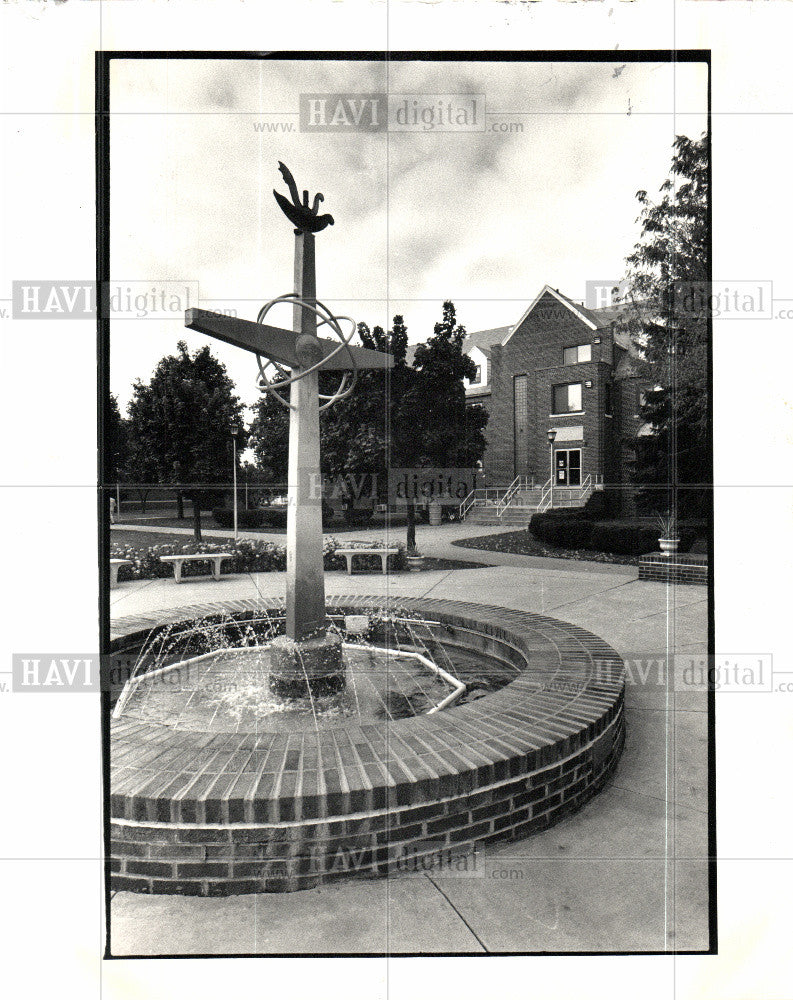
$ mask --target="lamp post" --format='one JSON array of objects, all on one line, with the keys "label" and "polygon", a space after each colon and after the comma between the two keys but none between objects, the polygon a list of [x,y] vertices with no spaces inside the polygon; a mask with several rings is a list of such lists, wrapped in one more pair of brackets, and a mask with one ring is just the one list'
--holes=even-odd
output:
[{"label": "lamp post", "polygon": [[555,472],[554,465],[554,453],[553,446],[556,436],[556,431],[553,429],[549,429],[547,434],[550,452],[550,508],[553,509],[553,489]]},{"label": "lamp post", "polygon": [[235,422],[230,429],[233,445],[233,518],[234,540],[238,541],[238,514],[237,491],[237,437],[239,433],[239,427]]}]

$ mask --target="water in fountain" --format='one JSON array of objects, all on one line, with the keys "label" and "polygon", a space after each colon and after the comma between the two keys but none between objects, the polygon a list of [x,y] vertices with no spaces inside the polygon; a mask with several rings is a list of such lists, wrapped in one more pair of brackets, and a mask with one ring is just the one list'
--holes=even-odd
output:
[{"label": "water in fountain", "polygon": [[269,642],[283,633],[284,613],[260,608],[253,611],[216,614],[155,629],[141,646],[130,678],[113,712],[115,718],[128,717],[157,722],[174,728],[224,732],[313,730],[358,721],[390,720],[434,711],[476,698],[512,680],[518,668],[459,639],[450,641],[443,626],[402,609],[369,610],[363,619],[365,634],[345,632],[345,615],[329,615],[329,629],[336,632],[344,642],[345,683],[342,691],[326,693],[307,683],[304,697],[287,697],[271,690]]},{"label": "water in fountain", "polygon": [[[349,723],[402,718],[431,711],[460,693],[460,686],[451,675],[455,667],[446,653],[442,671],[434,667],[433,638],[418,635],[419,624],[407,626],[407,641],[401,643],[390,619],[380,620],[378,636],[385,649],[359,636],[343,645],[347,682],[341,691],[327,695],[318,694],[306,683],[306,697],[282,697],[272,691],[269,682],[270,663],[269,641],[281,631],[282,620],[263,610],[243,620],[230,616],[214,616],[181,626],[171,626],[157,631],[143,647],[132,677],[117,704],[114,715],[165,724],[177,729],[229,732],[263,729],[292,732]],[[337,624],[331,626],[345,639],[350,639]]]}]

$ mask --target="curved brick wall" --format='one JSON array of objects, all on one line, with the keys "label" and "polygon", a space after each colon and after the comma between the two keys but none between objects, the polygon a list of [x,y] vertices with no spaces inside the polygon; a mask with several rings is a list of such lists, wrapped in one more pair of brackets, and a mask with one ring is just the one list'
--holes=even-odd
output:
[{"label": "curved brick wall", "polygon": [[[301,889],[354,872],[383,874],[405,863],[405,856],[429,858],[500,839],[525,837],[577,809],[603,785],[616,766],[624,741],[624,668],[618,654],[594,634],[551,618],[498,608],[441,600],[404,599],[392,610],[418,612],[446,625],[450,644],[466,642],[468,628],[483,635],[482,646],[522,668],[515,681],[479,700],[432,715],[297,734],[176,732],[164,726],[121,719],[111,723],[111,888],[146,892],[212,895]],[[117,649],[144,635],[155,625],[218,613],[242,613],[262,608],[262,602],[239,601],[177,609],[153,619],[131,618],[115,623],[114,638]],[[349,596],[329,601],[329,610],[350,613],[383,606],[383,599]],[[527,668],[526,656],[543,650],[544,669]]]}]

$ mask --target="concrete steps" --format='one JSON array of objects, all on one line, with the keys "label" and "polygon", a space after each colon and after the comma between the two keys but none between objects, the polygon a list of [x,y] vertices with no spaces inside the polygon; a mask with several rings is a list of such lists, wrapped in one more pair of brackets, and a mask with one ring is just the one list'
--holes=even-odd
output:
[{"label": "concrete steps", "polygon": [[494,507],[472,507],[466,518],[467,522],[475,524],[500,526],[513,525],[520,527],[527,526],[532,516],[536,511],[536,506],[528,507],[511,505],[500,517]]},{"label": "concrete steps", "polygon": [[[473,505],[469,510],[465,520],[473,524],[485,525],[526,527],[538,508],[543,492],[541,488],[519,490],[504,512],[500,516],[496,504]],[[584,506],[591,492],[580,498],[570,499],[564,496],[564,489],[559,489],[560,496],[554,496],[554,509],[567,508],[579,508]]]}]

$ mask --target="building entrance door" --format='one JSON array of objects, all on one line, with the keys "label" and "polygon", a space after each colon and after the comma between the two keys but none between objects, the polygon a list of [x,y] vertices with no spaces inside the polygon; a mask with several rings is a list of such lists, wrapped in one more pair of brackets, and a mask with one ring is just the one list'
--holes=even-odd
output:
[{"label": "building entrance door", "polygon": [[564,449],[555,451],[555,467],[556,471],[555,486],[581,486],[581,449]]}]

